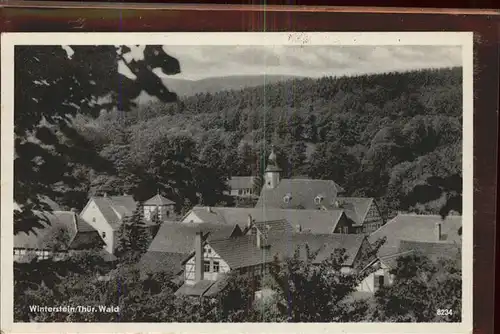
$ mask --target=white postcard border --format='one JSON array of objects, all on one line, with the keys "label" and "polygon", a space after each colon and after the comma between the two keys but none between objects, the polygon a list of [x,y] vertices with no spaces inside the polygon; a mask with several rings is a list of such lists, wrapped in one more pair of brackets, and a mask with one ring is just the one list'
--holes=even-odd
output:
[{"label": "white postcard border", "polygon": [[[301,333],[306,332],[325,333],[329,332],[346,333],[470,333],[472,329],[473,200],[473,32],[365,32],[347,33],[325,32],[269,33],[263,32],[235,33],[87,33],[1,33],[1,164],[1,199],[1,283],[0,287],[2,316],[0,328],[7,333],[56,332],[102,333],[131,332],[220,333]],[[462,47],[463,63],[463,239],[462,263],[463,293],[462,323],[333,323],[329,324],[317,323],[264,323],[260,324],[250,323],[241,324],[233,323],[194,324],[184,323],[13,323],[13,170],[14,148],[13,123],[14,101],[14,45],[104,45],[145,45],[149,44],[164,45],[300,45],[306,47],[310,45],[370,45],[374,46],[391,45],[397,46],[408,45],[453,45]]]}]

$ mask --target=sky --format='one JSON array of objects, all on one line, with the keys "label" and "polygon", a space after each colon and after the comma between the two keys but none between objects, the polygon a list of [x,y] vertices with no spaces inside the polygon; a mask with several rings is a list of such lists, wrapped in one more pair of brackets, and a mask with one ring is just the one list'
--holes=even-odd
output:
[{"label": "sky", "polygon": [[[165,52],[179,60],[181,68],[181,74],[169,77],[182,79],[195,80],[212,77],[240,75],[289,75],[313,77],[351,75],[430,68],[438,68],[462,65],[461,46],[455,46],[163,46]],[[132,51],[127,55],[128,59],[141,59],[143,47],[132,47]]]}]

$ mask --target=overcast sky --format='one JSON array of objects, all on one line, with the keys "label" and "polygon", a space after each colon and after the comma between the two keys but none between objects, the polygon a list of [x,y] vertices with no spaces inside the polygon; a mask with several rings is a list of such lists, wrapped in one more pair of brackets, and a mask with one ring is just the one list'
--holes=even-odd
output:
[{"label": "overcast sky", "polygon": [[[211,77],[238,75],[255,75],[266,74],[293,75],[314,77],[347,75],[393,71],[402,71],[414,69],[462,66],[461,46],[376,46],[230,46],[164,46],[165,51],[179,60],[181,67],[181,73],[171,77],[194,80]],[[142,47],[135,47],[129,56],[138,59],[142,57]]]}]

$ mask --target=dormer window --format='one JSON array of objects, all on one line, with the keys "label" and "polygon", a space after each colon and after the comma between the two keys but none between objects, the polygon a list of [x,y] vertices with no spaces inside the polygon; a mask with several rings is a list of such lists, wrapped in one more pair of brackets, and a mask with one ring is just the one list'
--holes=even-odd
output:
[{"label": "dormer window", "polygon": [[289,193],[285,195],[283,199],[284,203],[290,203],[290,202],[292,198],[291,193],[290,195]]},{"label": "dormer window", "polygon": [[317,195],[319,196],[316,196],[314,200],[315,204],[319,205],[320,204],[321,204],[324,198],[322,195]]}]

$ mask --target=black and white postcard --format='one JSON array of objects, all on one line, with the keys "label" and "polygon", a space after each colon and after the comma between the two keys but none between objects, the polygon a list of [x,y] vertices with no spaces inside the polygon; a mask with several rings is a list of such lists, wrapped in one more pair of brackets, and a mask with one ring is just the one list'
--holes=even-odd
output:
[{"label": "black and white postcard", "polygon": [[1,39],[1,163],[2,330],[9,332],[184,332],[299,333],[308,332],[381,333],[464,333],[472,331],[472,266],[473,238],[472,34],[451,32],[369,33],[5,33]]}]

